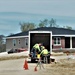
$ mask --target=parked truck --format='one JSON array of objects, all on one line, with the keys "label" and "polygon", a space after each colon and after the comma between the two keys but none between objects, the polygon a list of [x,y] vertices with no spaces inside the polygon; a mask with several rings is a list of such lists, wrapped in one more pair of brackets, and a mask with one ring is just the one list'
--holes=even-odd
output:
[{"label": "parked truck", "polygon": [[[39,43],[43,43],[43,45],[44,45],[47,50],[48,48],[48,50],[51,54],[52,50],[52,32],[48,31],[29,31],[29,46],[30,56],[32,52],[31,51],[31,50],[34,45],[34,44]],[[31,62],[37,61],[36,60],[37,57],[33,58],[31,55]]]}]

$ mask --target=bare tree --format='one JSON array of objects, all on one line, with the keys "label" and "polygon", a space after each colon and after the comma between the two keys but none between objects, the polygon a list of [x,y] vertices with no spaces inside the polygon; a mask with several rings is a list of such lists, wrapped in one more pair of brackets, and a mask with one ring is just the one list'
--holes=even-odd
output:
[{"label": "bare tree", "polygon": [[51,28],[52,27],[57,27],[56,22],[57,21],[52,18],[49,22]]},{"label": "bare tree", "polygon": [[44,19],[45,20],[41,21],[40,20],[39,27],[46,27],[48,24],[48,19]]}]

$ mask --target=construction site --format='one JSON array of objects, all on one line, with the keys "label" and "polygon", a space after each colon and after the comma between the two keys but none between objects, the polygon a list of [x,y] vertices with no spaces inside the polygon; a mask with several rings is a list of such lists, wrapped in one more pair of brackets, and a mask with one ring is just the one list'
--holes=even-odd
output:
[{"label": "construction site", "polygon": [[44,63],[46,64],[42,63],[40,64],[42,64],[41,69],[39,64],[38,67],[36,67],[37,63],[32,63],[31,64],[30,59],[31,58],[27,57],[26,53],[27,54],[26,52],[22,52],[20,53],[9,54],[5,53],[0,53],[0,75],[34,75],[32,74],[39,75],[37,74],[44,75],[75,75],[75,54],[74,53],[72,54],[68,54],[68,55],[65,53],[52,53],[54,54],[50,57],[55,60],[53,62],[49,62],[51,63],[49,64]]}]

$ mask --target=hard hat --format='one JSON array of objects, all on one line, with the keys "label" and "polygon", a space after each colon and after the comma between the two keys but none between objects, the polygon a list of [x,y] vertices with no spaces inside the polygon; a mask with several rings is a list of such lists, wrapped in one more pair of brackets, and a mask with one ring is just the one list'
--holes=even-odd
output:
[{"label": "hard hat", "polygon": [[46,47],[42,46],[41,45],[42,49],[46,49],[44,48]]}]

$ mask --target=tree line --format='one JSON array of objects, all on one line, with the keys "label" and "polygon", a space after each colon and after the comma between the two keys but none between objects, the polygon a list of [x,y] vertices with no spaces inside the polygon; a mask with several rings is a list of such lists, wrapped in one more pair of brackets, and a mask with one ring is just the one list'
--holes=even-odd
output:
[{"label": "tree line", "polygon": [[[22,23],[18,23],[20,24],[20,28],[22,32],[30,30],[30,29],[34,29],[40,27],[38,28],[43,27],[59,27],[61,26],[57,25],[56,20],[52,18],[51,19],[51,20],[46,19],[42,20],[41,19],[38,25],[37,25],[34,23],[26,22]],[[70,29],[72,29],[72,27],[68,26],[63,26],[63,28]]]}]

